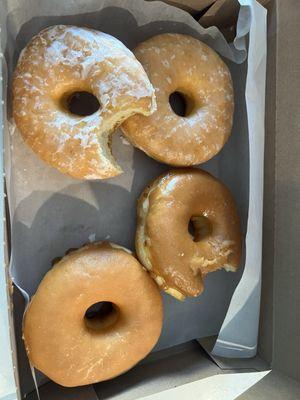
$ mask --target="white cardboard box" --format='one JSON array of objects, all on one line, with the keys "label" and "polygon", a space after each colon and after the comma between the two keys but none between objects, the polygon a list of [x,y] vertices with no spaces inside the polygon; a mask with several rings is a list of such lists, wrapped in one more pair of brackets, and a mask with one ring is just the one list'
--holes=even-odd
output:
[{"label": "white cardboard box", "polygon": [[[263,277],[258,357],[237,361],[216,359],[217,364],[206,354],[203,348],[209,348],[211,341],[202,342],[202,348],[195,341],[150,355],[144,362],[128,373],[111,381],[84,388],[64,389],[52,383],[47,383],[40,388],[41,399],[85,399],[89,400],[104,399],[139,399],[146,396],[150,399],[226,399],[300,399],[300,370],[299,366],[300,350],[300,271],[298,267],[299,253],[300,215],[299,202],[300,194],[299,125],[299,94],[300,42],[297,30],[300,13],[300,3],[296,0],[275,0],[269,5],[266,119],[265,183],[263,253]],[[10,358],[10,343],[15,351],[13,330],[7,331],[7,326],[12,327],[11,315],[4,312],[1,316],[0,335],[1,340],[0,355],[0,372],[5,371],[5,377],[11,385],[12,393],[5,395],[2,400],[8,400],[17,398],[14,392],[15,383],[12,363],[16,365],[16,357]],[[19,350],[18,369],[22,392],[29,373],[24,356]],[[21,329],[22,298],[16,291],[14,297],[15,321],[16,331]],[[6,310],[6,299],[5,294],[9,295],[5,282],[5,275],[1,273],[0,291],[2,295],[0,299],[0,308]],[[33,393],[28,397],[33,400],[37,394]],[[4,261],[3,248],[1,256]]]}]

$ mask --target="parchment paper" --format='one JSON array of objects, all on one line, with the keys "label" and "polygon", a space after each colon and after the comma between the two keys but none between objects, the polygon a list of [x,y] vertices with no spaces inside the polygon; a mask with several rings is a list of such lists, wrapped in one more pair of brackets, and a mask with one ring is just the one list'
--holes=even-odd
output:
[{"label": "parchment paper", "polygon": [[[235,274],[222,271],[209,274],[205,282],[205,293],[198,298],[179,302],[167,295],[163,296],[165,314],[163,332],[155,350],[165,348],[196,338],[218,334],[226,316],[215,350],[215,354],[234,356],[246,357],[255,354],[259,311],[261,252],[262,195],[264,132],[263,128],[266,42],[265,31],[265,10],[254,1],[239,0],[241,4],[236,41],[229,46],[216,28],[203,29],[192,17],[183,11],[159,2],[145,2],[141,0],[122,0],[93,1],[68,0],[62,1],[32,0],[25,3],[21,0],[6,1],[1,11],[2,46],[7,62],[8,93],[10,93],[11,75],[21,50],[35,33],[47,26],[60,23],[92,27],[116,36],[132,49],[140,42],[156,34],[164,32],[179,32],[189,34],[202,40],[220,53],[231,70],[234,84],[236,106],[233,131],[229,141],[219,155],[201,167],[219,177],[231,190],[237,203],[241,219],[243,233],[247,240],[247,249],[241,269]],[[22,289],[24,296],[33,294],[44,275],[51,267],[51,260],[62,255],[70,248],[80,247],[88,241],[107,239],[134,250],[135,218],[136,199],[147,183],[169,167],[158,163],[130,145],[116,132],[113,141],[113,152],[124,170],[123,175],[107,181],[77,181],[67,177],[44,163],[25,145],[11,118],[9,95],[6,103],[9,115],[5,124],[6,177],[8,188],[11,219],[12,244],[11,273],[14,282]],[[246,37],[250,30],[250,52],[246,60]],[[231,322],[238,316],[239,327]],[[234,297],[228,310],[233,293]],[[250,217],[247,229],[248,213]]]}]

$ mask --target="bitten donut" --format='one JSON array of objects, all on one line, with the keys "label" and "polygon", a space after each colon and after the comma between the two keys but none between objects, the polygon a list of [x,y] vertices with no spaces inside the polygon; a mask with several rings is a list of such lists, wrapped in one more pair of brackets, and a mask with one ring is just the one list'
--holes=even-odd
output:
[{"label": "bitten donut", "polygon": [[[238,213],[233,199],[228,189],[218,180],[206,172],[196,169],[179,170],[171,171],[159,177],[145,189],[138,201],[137,213],[138,219],[136,237],[136,251],[141,262],[149,271],[160,287],[168,293],[181,300],[188,296],[198,296],[203,290],[203,280],[207,273],[223,268],[229,271],[235,271],[240,264],[241,254],[241,234]],[[193,228],[189,233],[189,227]]]},{"label": "bitten donut", "polygon": [[[231,132],[234,106],[233,91],[231,76],[227,67],[216,52],[200,41],[187,35],[168,33],[153,37],[140,44],[134,51],[137,58],[143,65],[155,89],[157,104],[157,111],[150,116],[135,115],[126,120],[122,125],[123,132],[132,143],[153,158],[164,163],[176,166],[189,166],[205,162],[210,159],[222,149]],[[186,110],[184,116],[177,115],[173,110],[170,104],[170,96],[175,93],[180,94],[186,105]]]},{"label": "bitten donut", "polygon": [[[68,387],[91,384],[118,376],[132,367],[149,353],[159,338],[162,326],[162,301],[158,287],[136,259],[125,249],[111,243],[98,243],[88,245],[76,251],[71,252],[55,265],[44,277],[30,303],[25,315],[23,330],[23,336],[27,353],[32,365],[59,384]],[[95,304],[101,302],[103,312],[97,314]]]},{"label": "bitten donut", "polygon": [[[25,141],[43,160],[64,173],[80,179],[103,179],[119,175],[122,171],[112,155],[110,147],[110,134],[123,120],[136,113],[150,115],[156,107],[154,90],[143,68],[131,52],[117,39],[107,34],[89,29],[70,26],[59,25],[47,28],[34,37],[21,53],[13,78],[13,117]],[[95,96],[98,110],[89,115],[77,115],[70,112],[70,103],[74,97],[82,94]]]}]

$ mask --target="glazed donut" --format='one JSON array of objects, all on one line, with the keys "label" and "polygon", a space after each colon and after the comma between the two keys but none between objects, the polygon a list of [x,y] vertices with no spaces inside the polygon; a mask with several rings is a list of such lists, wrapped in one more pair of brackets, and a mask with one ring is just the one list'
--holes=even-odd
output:
[{"label": "glazed donut", "polygon": [[[113,244],[105,243],[97,243],[88,245],[67,255],[48,272],[40,284],[26,311],[23,328],[23,336],[30,363],[58,384],[69,387],[91,384],[118,376],[132,367],[149,353],[159,338],[162,326],[162,302],[160,293],[156,284],[129,251]],[[98,302],[106,302],[106,316],[90,318],[93,313],[85,314],[87,309]],[[107,304],[112,305],[108,313]]]},{"label": "glazed donut", "polygon": [[[110,134],[123,120],[136,113],[150,115],[156,107],[154,90],[143,68],[130,51],[117,39],[107,34],[89,29],[70,26],[59,25],[46,28],[33,38],[21,53],[13,78],[13,117],[26,143],[45,161],[62,172],[78,179],[102,179],[112,177],[123,172],[110,152]],[[81,116],[70,113],[68,106],[73,94],[86,92],[95,96],[100,104],[100,108],[90,115]]]},{"label": "glazed donut", "polygon": [[[158,161],[175,166],[188,166],[202,163],[210,159],[220,151],[231,133],[234,103],[233,98],[233,90],[230,72],[217,53],[203,43],[192,37],[180,34],[169,33],[156,36],[140,44],[134,51],[137,58],[143,65],[155,89],[157,104],[157,111],[150,116],[135,115],[126,120],[122,125],[123,132],[134,145]],[[173,93],[182,94],[186,104],[186,111],[184,116],[176,115],[170,104],[169,99]]]},{"label": "glazed donut", "polygon": [[[241,254],[241,234],[238,213],[233,199],[228,189],[218,180],[206,172],[196,169],[172,170],[159,177],[145,189],[138,200],[137,213],[136,251],[141,262],[150,272],[152,276],[161,288],[175,297],[182,300],[187,296],[198,296],[203,290],[203,279],[207,273],[223,268],[228,271],[235,271],[240,264]],[[188,229],[190,223],[195,231],[190,233]]]}]

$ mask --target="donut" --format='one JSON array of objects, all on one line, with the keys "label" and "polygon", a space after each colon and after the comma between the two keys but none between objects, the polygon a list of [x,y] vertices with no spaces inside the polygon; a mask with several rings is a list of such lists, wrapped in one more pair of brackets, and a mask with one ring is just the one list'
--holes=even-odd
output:
[{"label": "donut", "polygon": [[[55,265],[44,277],[30,303],[25,315],[23,330],[23,336],[28,356],[32,365],[60,385],[70,387],[90,384],[115,377],[127,371],[148,354],[156,343],[160,335],[163,315],[161,295],[156,284],[129,251],[111,243],[95,243],[71,252]],[[100,301],[100,313],[94,309]]]},{"label": "donut", "polygon": [[241,234],[239,218],[236,206],[228,189],[219,181],[208,173],[198,169],[187,168],[170,171],[159,177],[145,189],[138,200],[137,213],[136,249],[139,260],[146,267],[161,289],[181,300],[188,296],[192,297],[201,294],[203,290],[203,280],[207,274],[222,268],[228,271],[236,271],[240,263],[241,257]]},{"label": "donut", "polygon": [[[90,29],[71,26],[58,25],[44,29],[30,41],[20,55],[13,77],[13,115],[15,122],[25,141],[40,158],[63,173],[79,179],[100,179],[109,178],[120,174],[122,170],[115,160],[111,152],[110,135],[123,120],[136,113],[150,115],[156,107],[154,90],[143,68],[131,52],[117,39],[107,34]],[[70,111],[70,102],[83,93],[83,101],[89,115],[77,115]],[[87,104],[88,98],[92,98],[91,105]]]},{"label": "donut", "polygon": [[[155,89],[157,104],[157,111],[150,116],[135,115],[126,120],[122,125],[122,130],[132,144],[140,149],[153,158],[161,162],[175,166],[189,166],[205,162],[210,159],[220,151],[229,137],[231,132],[234,106],[232,81],[230,73],[227,67],[216,52],[200,41],[187,35],[169,33],[155,36],[137,46],[134,53],[145,69]],[[180,97],[185,104],[185,110],[184,115],[177,115],[173,110],[170,103],[173,95]]]}]

